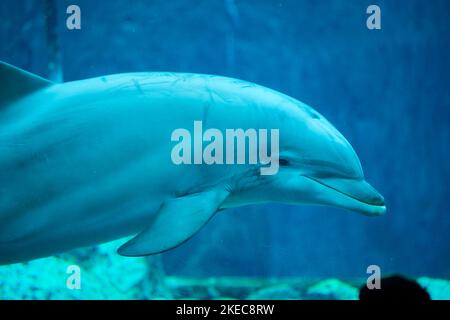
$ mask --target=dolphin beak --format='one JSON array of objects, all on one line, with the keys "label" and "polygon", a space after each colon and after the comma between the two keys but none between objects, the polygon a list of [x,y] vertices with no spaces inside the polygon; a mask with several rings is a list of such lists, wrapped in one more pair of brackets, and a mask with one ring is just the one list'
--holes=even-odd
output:
[{"label": "dolphin beak", "polygon": [[328,189],[328,193],[327,200],[328,204],[340,207],[371,216],[377,216],[385,214],[386,210],[385,202],[383,196],[368,183],[363,179],[358,180],[354,179],[340,178],[328,178],[305,176],[308,178],[320,184]]}]

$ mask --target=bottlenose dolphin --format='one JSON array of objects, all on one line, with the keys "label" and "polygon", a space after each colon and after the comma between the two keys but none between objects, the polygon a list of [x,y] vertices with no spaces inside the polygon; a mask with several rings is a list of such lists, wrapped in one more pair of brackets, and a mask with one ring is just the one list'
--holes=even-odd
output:
[{"label": "bottlenose dolphin", "polygon": [[[218,76],[177,73],[133,73],[112,75],[64,83],[54,83],[5,63],[0,63],[0,264],[16,263],[55,254],[78,247],[97,244],[133,234],[138,234],[118,249],[119,254],[129,256],[156,254],[173,248],[188,240],[219,210],[256,203],[271,202],[326,205],[344,208],[372,216],[384,214],[386,210],[383,197],[365,181],[359,159],[350,144],[324,117],[307,105],[281,93],[249,82]],[[194,121],[202,121],[204,126],[224,130],[228,128],[254,128],[279,129],[280,138],[279,157],[280,168],[276,175],[261,175],[257,165],[176,165],[171,160],[171,134],[175,128],[190,128]]]}]

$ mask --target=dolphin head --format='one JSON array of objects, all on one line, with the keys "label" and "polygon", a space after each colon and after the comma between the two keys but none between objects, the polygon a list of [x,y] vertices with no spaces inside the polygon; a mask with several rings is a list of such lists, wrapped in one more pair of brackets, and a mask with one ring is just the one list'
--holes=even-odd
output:
[{"label": "dolphin head", "polygon": [[340,132],[320,114],[308,106],[287,96],[278,124],[280,137],[279,148],[279,169],[277,173],[260,179],[261,183],[251,186],[243,195],[249,203],[264,202],[268,201],[295,204],[313,204],[339,207],[371,216],[383,215],[386,210],[384,199],[365,179],[360,161],[353,148]]},{"label": "dolphin head", "polygon": [[284,202],[295,203],[305,203],[334,206],[347,209],[371,216],[383,215],[386,210],[384,199],[365,179],[360,161],[353,148],[340,132],[320,114],[308,106],[296,100],[292,101],[295,106],[294,110],[289,110],[289,115],[280,125],[280,150],[279,161],[280,167],[278,176],[274,175],[271,184],[273,188],[272,192]]}]

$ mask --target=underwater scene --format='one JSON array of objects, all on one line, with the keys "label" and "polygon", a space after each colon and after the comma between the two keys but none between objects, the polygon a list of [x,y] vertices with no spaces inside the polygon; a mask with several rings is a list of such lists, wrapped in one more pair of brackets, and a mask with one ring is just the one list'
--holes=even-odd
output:
[{"label": "underwater scene", "polygon": [[0,5],[0,300],[66,300],[117,299],[358,300],[369,292],[405,284],[435,300],[450,300],[450,207],[448,187],[450,180],[450,2],[446,0],[223,0],[201,1],[175,0],[1,0]]}]

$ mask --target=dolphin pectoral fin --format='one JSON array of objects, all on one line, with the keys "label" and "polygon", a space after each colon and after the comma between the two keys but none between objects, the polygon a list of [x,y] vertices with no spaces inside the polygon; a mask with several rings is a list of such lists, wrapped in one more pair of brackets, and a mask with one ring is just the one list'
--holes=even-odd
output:
[{"label": "dolphin pectoral fin", "polygon": [[152,223],[139,234],[127,242],[118,249],[119,254],[125,256],[142,256],[156,254],[163,252],[176,247],[187,241],[199,231],[214,215],[228,195],[229,191],[219,189],[210,190],[178,198],[165,202],[161,207]]}]

